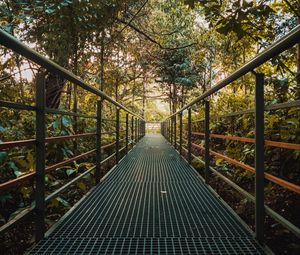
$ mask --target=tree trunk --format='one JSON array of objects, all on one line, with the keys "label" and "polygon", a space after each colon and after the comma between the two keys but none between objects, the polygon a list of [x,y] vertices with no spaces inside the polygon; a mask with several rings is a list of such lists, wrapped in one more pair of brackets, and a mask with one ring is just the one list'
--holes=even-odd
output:
[{"label": "tree trunk", "polygon": [[104,62],[105,64],[104,57],[105,52],[104,44],[105,36],[105,32],[104,27],[101,33],[101,47],[100,51],[101,49],[100,56],[101,54],[100,59],[100,90],[103,91],[104,89]]},{"label": "tree trunk", "polygon": [[115,99],[118,103],[119,98],[118,97],[119,81],[118,77],[116,78],[115,87]]},{"label": "tree trunk", "polygon": [[142,106],[142,115],[144,119],[145,116],[145,108],[146,92],[146,86],[145,88],[146,78],[145,71],[144,69],[143,80],[143,91]]},{"label": "tree trunk", "polygon": [[185,99],[184,90],[184,86],[182,86],[182,91],[181,92],[182,96],[181,103],[181,107],[184,107]]},{"label": "tree trunk", "polygon": [[59,107],[60,103],[60,99],[63,88],[65,84],[65,79],[58,75],[51,73],[48,74],[45,81],[46,89],[46,105],[48,108],[52,108],[56,109]]},{"label": "tree trunk", "polygon": [[[135,97],[135,93],[136,85],[135,87],[136,83],[136,79],[134,79],[133,83],[132,94],[132,110],[134,110],[134,105]],[[133,74],[135,78],[136,72],[136,70],[134,67]]]},{"label": "tree trunk", "polygon": [[172,86],[173,85],[169,84],[169,104],[170,116],[172,113]]},{"label": "tree trunk", "polygon": [[173,102],[173,106],[172,113],[175,113],[177,108],[177,94],[176,96],[177,92],[177,88],[176,84],[173,84],[173,97],[172,95]]},{"label": "tree trunk", "polygon": [[297,70],[296,79],[297,83],[296,96],[296,100],[300,100],[300,42],[297,46]]}]

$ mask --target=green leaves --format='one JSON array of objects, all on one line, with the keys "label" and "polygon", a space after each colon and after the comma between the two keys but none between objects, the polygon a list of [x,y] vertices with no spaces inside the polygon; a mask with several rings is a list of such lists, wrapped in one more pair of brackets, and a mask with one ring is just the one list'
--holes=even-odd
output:
[{"label": "green leaves", "polygon": [[0,152],[0,164],[3,164],[4,161],[7,157],[7,152]]},{"label": "green leaves", "polygon": [[8,24],[4,26],[3,29],[4,30],[8,33],[12,34],[13,30],[13,25],[12,24]]},{"label": "green leaves", "polygon": [[77,172],[75,169],[67,169],[66,172],[67,176],[69,177]]},{"label": "green leaves", "polygon": [[78,182],[77,185],[81,190],[86,191],[87,190],[87,186],[82,182]]},{"label": "green leaves", "polygon": [[52,14],[56,12],[56,10],[52,7],[47,7],[45,11],[47,14]]},{"label": "green leaves", "polygon": [[65,127],[69,127],[71,124],[71,120],[69,116],[63,116],[62,119],[62,125]]},{"label": "green leaves", "polygon": [[0,134],[5,132],[6,130],[6,128],[5,128],[0,125]]},{"label": "green leaves", "polygon": [[13,171],[16,177],[20,177],[18,176],[22,175],[22,173],[13,161],[12,161],[8,162],[8,164],[9,168]]}]

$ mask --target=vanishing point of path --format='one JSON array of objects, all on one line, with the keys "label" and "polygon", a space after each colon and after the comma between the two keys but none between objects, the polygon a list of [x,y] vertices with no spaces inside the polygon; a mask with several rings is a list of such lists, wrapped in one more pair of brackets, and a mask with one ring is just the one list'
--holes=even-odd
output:
[{"label": "vanishing point of path", "polygon": [[146,135],[138,144],[82,202],[61,221],[48,237],[43,240],[32,250],[30,254],[187,254],[263,254],[263,251],[247,230],[227,207],[208,189],[194,169],[189,166],[167,142],[161,135]]}]

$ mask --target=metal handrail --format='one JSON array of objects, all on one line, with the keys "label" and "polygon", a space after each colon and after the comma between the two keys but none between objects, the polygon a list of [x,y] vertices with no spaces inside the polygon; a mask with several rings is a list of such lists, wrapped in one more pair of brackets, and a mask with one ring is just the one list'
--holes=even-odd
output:
[{"label": "metal handrail", "polygon": [[[100,97],[102,99],[97,98],[96,115],[89,115],[46,107],[45,97],[46,87],[44,73],[38,73],[35,82],[36,94],[34,106],[0,100],[0,107],[10,108],[11,109],[32,111],[36,113],[36,126],[35,130],[36,134],[34,139],[4,142],[0,146],[0,150],[23,146],[35,146],[36,151],[35,162],[35,170],[27,173],[18,178],[12,179],[0,184],[0,192],[5,191],[9,188],[26,181],[35,178],[36,182],[35,195],[35,204],[19,214],[20,215],[6,223],[4,226],[0,227],[0,232],[5,231],[28,215],[34,210],[36,211],[35,217],[36,229],[36,242],[44,237],[45,229],[45,203],[67,188],[87,174],[94,170],[95,174],[95,185],[101,181],[102,169],[102,164],[110,159],[115,158],[115,164],[117,164],[123,155],[127,154],[129,150],[129,145],[134,146],[145,134],[145,121],[141,116],[131,111],[121,104],[117,102],[103,92],[91,86],[74,74],[26,46],[11,35],[0,29],[0,44],[32,61],[48,71],[54,73],[92,93]],[[91,118],[96,120],[96,132],[62,136],[46,137],[46,124],[45,117],[49,114],[65,115],[82,118]],[[96,155],[96,159],[95,166],[66,184],[47,197],[45,199],[45,174],[78,160],[91,155]],[[92,137],[96,136],[96,148],[48,166],[45,163],[45,145],[49,143],[58,143],[64,141]],[[110,120],[115,123],[116,129],[110,132],[102,132],[103,124],[107,119],[102,118],[103,104],[104,99],[116,106],[116,119]],[[102,134],[115,134],[115,141],[108,144],[102,145]],[[116,151],[104,160],[101,160],[103,151],[114,146]],[[126,114],[126,120],[125,122],[120,119],[120,110],[124,110]],[[126,123],[126,129],[120,129],[121,123]],[[125,137],[121,139],[120,134],[126,132]],[[120,143],[122,146],[125,140],[125,146],[120,149]],[[129,122],[129,115],[131,115],[131,126]],[[119,154],[125,150],[125,154]]]},{"label": "metal handrail", "polygon": [[110,97],[102,91],[91,86],[74,74],[56,63],[50,60],[34,50],[30,48],[8,33],[0,28],[0,44],[8,48],[30,60],[39,65],[45,68],[49,71],[53,73],[57,74],[69,81],[98,96],[108,101],[123,110],[140,119],[144,120],[143,117],[133,112],[121,104]]},{"label": "metal handrail", "polygon": [[[171,115],[161,122],[161,133],[179,152],[182,156],[182,150],[187,151],[187,160],[190,165],[192,162],[192,158],[195,157],[192,153],[192,146],[204,152],[204,180],[209,185],[211,167],[210,162],[211,156],[215,156],[221,158],[234,165],[238,166],[255,174],[255,196],[251,201],[255,201],[255,230],[256,238],[260,243],[264,243],[264,218],[265,210],[274,219],[298,236],[300,236],[299,229],[290,222],[270,209],[266,207],[264,200],[264,179],[266,179],[300,194],[300,186],[283,180],[264,171],[264,145],[282,147],[289,149],[299,149],[299,144],[282,143],[278,142],[270,141],[264,139],[264,112],[268,110],[273,110],[292,107],[298,107],[300,102],[299,100],[284,103],[276,105],[265,106],[264,95],[264,74],[255,72],[254,69],[298,43],[300,43],[300,24],[290,32],[284,36],[233,73],[204,93]],[[250,71],[256,76],[255,87],[255,108],[250,110],[222,115],[210,117],[210,102],[207,98],[241,77],[249,73]],[[210,133],[210,120],[223,117],[228,117],[251,113],[255,113],[255,139],[232,136],[228,136]],[[241,141],[255,143],[255,168],[221,154],[210,149],[210,138],[216,138]],[[192,107],[196,104],[204,101],[205,118],[195,122],[204,121],[204,133],[196,133],[191,131],[192,120],[191,119]],[[187,125],[187,139],[183,139],[183,111],[188,110]],[[204,146],[196,144],[191,141],[192,134],[204,136]],[[177,115],[179,118],[179,147],[177,141],[177,133],[176,129],[177,121]],[[241,193],[244,194],[236,184],[232,185],[225,177],[223,179]],[[183,146],[184,141],[187,141],[187,150]]]},{"label": "metal handrail", "polygon": [[[297,100],[293,101],[276,104],[272,104],[264,107],[265,111],[270,111],[275,110],[288,108],[295,107],[299,107],[300,105],[300,100]],[[219,119],[222,118],[233,117],[246,114],[253,114],[255,111],[255,109],[250,109],[242,111],[228,113],[220,115],[213,116],[212,115],[211,120]],[[206,120],[203,118],[201,119],[193,120],[192,123],[200,122]]]},{"label": "metal handrail", "polygon": [[298,25],[286,35],[267,48],[248,62],[240,68],[226,78],[198,97],[191,102],[186,105],[179,110],[168,117],[165,120],[177,115],[183,111],[189,108],[195,104],[203,100],[216,92],[220,90],[234,81],[240,78],[246,74],[252,71],[267,61],[293,46],[294,45],[300,42],[300,25]]},{"label": "metal handrail", "polygon": [[[278,222],[283,226],[293,233],[298,237],[300,237],[300,229],[284,218],[269,207],[265,204],[265,210],[268,215]],[[238,192],[251,201],[255,203],[255,197],[245,190],[239,186],[212,167],[210,167],[210,171],[221,179],[233,188]],[[205,165],[205,162],[199,157],[192,153],[192,157],[196,160],[200,162],[201,164]],[[182,145],[182,149],[188,153],[188,149],[183,146]]]}]

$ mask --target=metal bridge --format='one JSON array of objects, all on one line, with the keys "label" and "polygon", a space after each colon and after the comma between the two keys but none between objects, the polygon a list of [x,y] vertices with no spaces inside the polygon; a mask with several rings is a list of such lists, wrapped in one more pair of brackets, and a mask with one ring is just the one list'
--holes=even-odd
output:
[{"label": "metal bridge", "polygon": [[[264,233],[265,218],[266,214],[296,236],[300,238],[300,232],[298,227],[267,206],[264,201],[264,181],[269,181],[299,195],[300,187],[296,184],[264,172],[264,147],[269,146],[291,150],[300,150],[300,144],[264,140],[264,112],[276,109],[287,109],[300,106],[300,100],[267,106],[264,101],[264,75],[253,71],[259,66],[300,42],[300,25],[293,30],[225,79],[162,122],[160,128],[161,134],[151,135],[145,133],[146,121],[140,116],[62,67],[29,48],[7,33],[0,29],[0,44],[29,60],[44,70],[36,75],[36,84],[35,105],[30,105],[0,100],[0,108],[34,112],[36,117],[35,135],[32,139],[0,142],[0,151],[8,151],[13,148],[30,147],[35,148],[35,170],[10,180],[0,183],[0,192],[5,193],[29,182],[35,184],[35,200],[33,204],[22,211],[13,219],[0,227],[0,232],[5,233],[30,215],[34,215],[36,244],[29,254],[262,254],[270,252],[265,246]],[[48,108],[45,101],[45,71],[57,75],[97,97],[94,115],[88,115],[79,111],[69,112],[62,109]],[[231,83],[251,72],[256,77],[255,98],[255,109],[218,116],[211,116],[209,97]],[[58,223],[47,232],[45,221],[47,203],[89,174],[94,174],[96,183],[88,195],[83,197]],[[209,184],[212,175],[216,175],[242,195],[255,204],[255,233],[253,233],[228,205],[213,191]],[[255,138],[250,138],[210,133],[210,121],[215,118],[224,118],[246,114],[255,114]],[[95,132],[51,137],[46,137],[46,115],[68,116],[75,118],[91,119],[95,121]],[[51,165],[46,165],[46,144],[62,142],[88,138],[96,139],[96,147],[87,151]],[[95,165],[50,194],[46,187],[45,176],[59,168],[86,157],[92,157]],[[251,166],[212,150],[210,145],[214,139],[230,140],[255,144],[255,167]],[[216,157],[255,175],[255,194],[250,194],[211,166],[212,157]],[[104,119],[105,103],[115,107],[115,119]],[[200,161],[204,166],[203,178],[192,166],[192,159]],[[104,175],[102,166],[113,159],[115,167]],[[204,111],[204,119],[192,120],[192,113]],[[110,143],[104,143],[104,135],[114,136],[115,140]],[[201,122],[204,130],[194,130],[193,124]],[[108,122],[113,130],[102,129]],[[196,142],[202,139],[202,145]],[[105,158],[108,152],[113,152]]]},{"label": "metal bridge", "polygon": [[146,135],[137,145],[110,173],[82,203],[69,214],[53,231],[47,238],[42,241],[32,250],[31,254],[75,254],[79,253],[90,254],[264,254],[262,249],[234,213],[226,207],[204,183],[197,172],[175,151],[161,135]]}]

